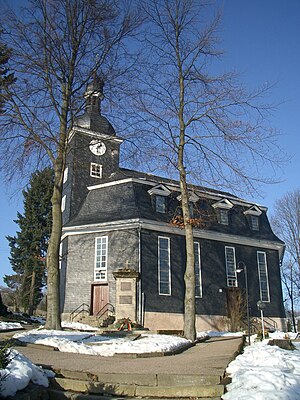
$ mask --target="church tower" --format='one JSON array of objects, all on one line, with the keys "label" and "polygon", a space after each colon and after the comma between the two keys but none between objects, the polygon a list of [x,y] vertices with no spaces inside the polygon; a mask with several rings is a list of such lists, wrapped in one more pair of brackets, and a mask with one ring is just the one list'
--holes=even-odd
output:
[{"label": "church tower", "polygon": [[95,76],[92,82],[88,84],[84,94],[85,102],[85,110],[84,114],[76,118],[70,135],[69,152],[67,156],[66,168],[64,174],[63,198],[62,202],[63,220],[64,225],[73,218],[78,212],[82,204],[88,193],[88,187],[115,180],[119,174],[119,152],[122,139],[116,136],[116,132],[110,123],[101,113],[101,102],[104,98],[103,91],[103,80]]}]

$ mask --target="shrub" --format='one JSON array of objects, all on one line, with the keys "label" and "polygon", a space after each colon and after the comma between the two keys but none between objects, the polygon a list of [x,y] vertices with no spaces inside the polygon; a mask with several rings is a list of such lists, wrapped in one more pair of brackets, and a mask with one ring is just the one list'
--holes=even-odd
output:
[{"label": "shrub", "polygon": [[0,370],[6,368],[10,362],[10,349],[11,345],[9,342],[5,342],[5,343],[0,345]]}]

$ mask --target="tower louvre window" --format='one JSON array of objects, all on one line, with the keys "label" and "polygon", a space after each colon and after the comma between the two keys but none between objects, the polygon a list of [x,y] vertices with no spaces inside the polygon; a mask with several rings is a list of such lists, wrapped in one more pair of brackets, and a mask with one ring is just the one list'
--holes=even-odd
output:
[{"label": "tower louvre window", "polygon": [[102,178],[102,165],[94,163],[91,163],[90,166],[90,176],[93,177],[98,178]]}]

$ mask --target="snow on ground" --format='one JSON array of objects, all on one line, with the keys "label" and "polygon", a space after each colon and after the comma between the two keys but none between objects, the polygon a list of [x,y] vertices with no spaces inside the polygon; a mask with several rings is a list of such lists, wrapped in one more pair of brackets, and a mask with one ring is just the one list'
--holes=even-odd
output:
[{"label": "snow on ground", "polygon": [[[292,351],[282,349],[276,346],[268,346],[268,340],[261,342],[256,342],[244,349],[244,353],[238,356],[235,360],[231,362],[227,368],[227,372],[232,379],[232,383],[226,387],[228,391],[222,398],[224,400],[299,400],[300,396],[300,344],[296,344],[296,350]],[[285,338],[287,334],[280,332],[269,335],[273,338]],[[296,334],[288,334],[292,339]]]},{"label": "snow on ground", "polygon": [[75,330],[92,332],[93,331],[98,331],[99,329],[100,328],[90,326],[90,325],[85,324],[76,322],[70,322],[62,321],[61,326],[64,328]]},{"label": "snow on ground", "polygon": [[[244,352],[228,365],[227,371],[233,382],[227,386],[228,392],[222,396],[222,400],[298,400],[300,396],[300,343],[296,344],[297,349],[292,351],[283,350],[276,346],[267,345],[268,340],[261,342],[254,342],[255,337],[251,337],[253,345],[245,347]],[[37,329],[25,332],[16,333],[13,337],[25,342],[56,346],[60,351],[94,355],[111,356],[117,353],[145,353],[175,350],[189,343],[186,339],[176,336],[144,334],[134,340],[129,336],[122,338],[98,335],[87,326],[76,326],[82,331],[57,331],[41,329]],[[1,375],[9,372],[8,376],[2,383],[2,392],[7,396],[10,390],[19,390],[27,385],[29,380],[47,387],[47,378],[40,368],[33,366],[30,361],[15,351],[12,351],[12,360],[6,370],[0,370]],[[205,331],[196,333],[198,338],[206,336],[241,336],[241,333]],[[286,333],[278,332],[270,334],[271,338],[286,338]],[[76,325],[70,324],[67,329],[74,329]],[[296,334],[289,334],[289,338],[294,338]]]},{"label": "snow on ground", "polygon": [[0,369],[0,388],[1,398],[15,395],[17,391],[24,389],[29,383],[31,381],[36,384],[48,387],[48,379],[45,371],[35,365],[27,358],[15,350],[10,350],[10,356],[9,354],[10,362],[6,369]]},{"label": "snow on ground", "polygon": [[23,329],[22,325],[19,323],[6,322],[0,321],[0,331],[5,331],[19,329]]},{"label": "snow on ground", "polygon": [[206,337],[204,336],[215,337],[240,337],[244,335],[244,332],[237,332],[219,331],[215,331],[209,330],[207,331],[201,332],[197,332],[197,338]]},{"label": "snow on ground", "polygon": [[133,341],[131,337],[118,338],[110,336],[104,336],[91,333],[64,331],[59,331],[39,329],[15,334],[14,338],[23,342],[41,344],[55,347],[64,352],[68,352],[93,355],[110,356],[119,353],[144,353],[173,351],[186,345],[190,342],[183,338],[176,336],[149,334],[143,334],[138,339]]}]

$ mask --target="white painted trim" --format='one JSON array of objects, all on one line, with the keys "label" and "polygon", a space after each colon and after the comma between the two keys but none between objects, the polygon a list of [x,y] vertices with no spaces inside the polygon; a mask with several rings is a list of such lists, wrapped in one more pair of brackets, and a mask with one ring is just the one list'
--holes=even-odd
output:
[{"label": "white painted trim", "polygon": [[[158,289],[159,295],[166,296],[171,296],[172,292],[171,279],[171,264],[170,245],[170,238],[168,237],[162,236],[158,236],[158,242],[157,240],[158,246]],[[168,242],[168,263],[169,281],[169,293],[161,293],[160,290],[160,239],[166,239]]]},{"label": "white painted trim", "polygon": [[155,183],[142,180],[134,178],[126,178],[121,180],[110,182],[108,182],[101,184],[90,186],[87,187],[88,190],[94,190],[118,185],[128,183],[134,182],[135,183],[145,183],[145,184],[154,186],[156,185]]},{"label": "white painted trim", "polygon": [[171,191],[164,186],[163,184],[160,184],[148,190],[148,194],[151,195],[156,194],[154,195],[164,196],[166,197],[170,195]]},{"label": "white painted trim", "polygon": [[79,132],[88,136],[109,140],[122,143],[123,141],[124,143],[124,139],[116,136],[111,135],[111,136],[99,132],[93,131],[87,128],[80,127],[76,125],[74,125],[69,135],[68,140],[70,144],[70,142],[74,136],[76,132]]},{"label": "white painted trim", "polygon": [[61,203],[61,212],[63,213],[65,211],[66,205],[66,196],[65,194],[62,198]]},{"label": "white painted trim", "polygon": [[68,166],[67,166],[64,171],[63,178],[63,184],[65,184],[67,182],[68,178],[68,172],[69,170]]},{"label": "white painted trim", "polygon": [[234,206],[232,202],[231,202],[225,198],[226,199],[223,199],[213,204],[212,205],[213,208],[219,208],[229,210]]},{"label": "white painted trim", "polygon": [[[189,202],[192,203],[196,203],[199,199],[199,198],[194,192],[190,192],[189,195]],[[183,196],[180,195],[175,198],[179,201],[181,201],[181,197]]]},{"label": "white painted trim", "polygon": [[263,213],[262,212],[259,207],[258,207],[255,205],[251,207],[242,214],[246,215],[259,216]]},{"label": "white painted trim", "polygon": [[[97,224],[93,224],[69,227],[64,227],[63,230],[62,241],[65,237],[70,236],[84,234],[91,234],[110,231],[129,229],[135,229],[141,226],[141,229],[146,229],[161,232],[159,233],[175,234],[183,236],[185,235],[185,231],[169,224],[150,220],[136,219],[131,219],[129,220],[122,220]],[[194,238],[205,239],[225,242],[229,243],[277,250],[281,255],[284,249],[285,245],[274,241],[260,239],[250,238],[207,230],[200,230],[194,229]]]}]

